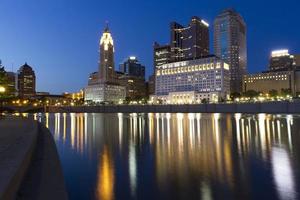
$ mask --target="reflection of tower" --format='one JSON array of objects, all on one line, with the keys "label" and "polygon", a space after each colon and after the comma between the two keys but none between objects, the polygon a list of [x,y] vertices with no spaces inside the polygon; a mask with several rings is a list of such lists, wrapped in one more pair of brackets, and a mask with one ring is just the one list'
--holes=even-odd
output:
[{"label": "reflection of tower", "polygon": [[98,173],[97,190],[96,195],[97,199],[106,200],[110,200],[114,199],[114,168],[113,164],[112,159],[106,147],[104,147],[104,148],[101,159],[101,163],[99,164]]},{"label": "reflection of tower", "polygon": [[108,24],[104,30],[104,31],[100,40],[100,53],[99,70],[100,80],[103,82],[114,82],[114,57],[114,46],[112,37],[108,27]]}]

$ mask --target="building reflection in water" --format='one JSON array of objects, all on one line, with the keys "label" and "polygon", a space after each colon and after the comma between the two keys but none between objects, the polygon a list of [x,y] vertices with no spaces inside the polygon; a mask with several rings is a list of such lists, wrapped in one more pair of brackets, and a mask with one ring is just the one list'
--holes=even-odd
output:
[{"label": "building reflection in water", "polygon": [[[290,115],[269,115],[265,114],[251,115],[236,114],[232,115],[191,113],[187,114],[180,113],[174,114],[167,113],[163,114],[158,113],[140,114],[135,113],[129,114],[55,114],[53,119],[50,114],[45,114],[45,123],[47,127],[54,127],[54,135],[56,140],[63,141],[63,145],[69,147],[79,154],[87,155],[91,159],[99,155],[96,195],[100,199],[114,199],[114,193],[118,190],[113,183],[117,180],[114,164],[117,158],[124,169],[122,176],[128,177],[127,182],[122,185],[127,188],[132,198],[137,195],[139,188],[139,175],[145,173],[139,164],[144,157],[140,157],[141,152],[146,152],[146,148],[151,150],[147,152],[153,160],[147,164],[153,166],[153,175],[154,181],[160,191],[168,193],[172,191],[175,195],[188,198],[197,189],[196,198],[213,199],[213,192],[223,187],[232,194],[236,196],[249,193],[251,189],[251,176],[253,172],[248,160],[253,156],[271,169],[274,185],[280,199],[295,199],[297,194],[295,181],[294,162],[291,157],[296,148],[293,134],[297,129],[294,117]],[[38,120],[38,116],[33,117]]]},{"label": "building reflection in water", "polygon": [[102,200],[113,200],[114,198],[114,168],[112,158],[109,152],[108,151],[106,146],[104,146],[104,149],[101,155],[101,156],[98,169],[98,177],[96,189],[96,195],[97,199]]}]

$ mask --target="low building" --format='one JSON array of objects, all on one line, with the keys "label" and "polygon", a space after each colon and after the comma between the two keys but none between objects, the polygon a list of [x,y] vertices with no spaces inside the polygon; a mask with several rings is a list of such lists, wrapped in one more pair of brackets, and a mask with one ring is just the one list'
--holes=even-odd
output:
[{"label": "low building", "polygon": [[157,67],[156,71],[155,90],[155,95],[151,96],[150,101],[173,104],[180,103],[201,103],[204,99],[207,101],[214,101],[216,102],[229,97],[230,92],[229,65],[216,56],[209,56],[207,57],[193,60],[189,60],[165,64]]},{"label": "low building", "polygon": [[268,93],[272,90],[276,90],[279,94],[284,90],[290,90],[292,94],[292,95],[296,95],[300,90],[300,71],[298,70],[291,70],[287,71],[269,71],[253,74],[245,75],[244,77],[243,84],[244,82],[243,91],[245,92],[251,90],[252,90],[263,93]]},{"label": "low building", "polygon": [[146,97],[147,95],[145,79],[135,76],[130,76],[120,72],[117,73],[118,77],[118,81],[120,85],[125,87],[126,89],[126,97],[131,100],[141,100],[141,99]]},{"label": "low building", "polygon": [[89,85],[85,88],[84,94],[85,92],[85,101],[87,104],[94,103],[117,103],[121,102],[125,99],[126,95],[126,88],[122,86],[115,84],[97,83],[99,84]]}]

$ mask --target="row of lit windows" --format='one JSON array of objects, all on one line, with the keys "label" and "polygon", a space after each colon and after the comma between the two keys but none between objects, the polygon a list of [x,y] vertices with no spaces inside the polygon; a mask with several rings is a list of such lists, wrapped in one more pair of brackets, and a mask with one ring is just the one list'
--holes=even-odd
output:
[{"label": "row of lit windows", "polygon": [[196,65],[184,67],[181,67],[169,69],[157,70],[157,76],[164,75],[170,75],[180,73],[184,73],[198,71],[210,70],[219,69],[221,67],[220,64],[221,63],[217,63],[214,67],[214,64],[200,65]]}]

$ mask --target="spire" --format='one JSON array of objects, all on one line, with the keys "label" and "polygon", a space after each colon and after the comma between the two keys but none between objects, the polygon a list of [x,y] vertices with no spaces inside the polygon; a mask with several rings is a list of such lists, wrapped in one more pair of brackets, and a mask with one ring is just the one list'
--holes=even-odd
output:
[{"label": "spire", "polygon": [[109,32],[109,28],[108,23],[109,25],[108,21],[104,22],[106,23],[106,28],[105,26],[104,32]]}]

